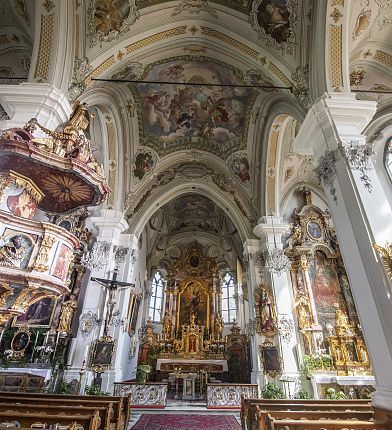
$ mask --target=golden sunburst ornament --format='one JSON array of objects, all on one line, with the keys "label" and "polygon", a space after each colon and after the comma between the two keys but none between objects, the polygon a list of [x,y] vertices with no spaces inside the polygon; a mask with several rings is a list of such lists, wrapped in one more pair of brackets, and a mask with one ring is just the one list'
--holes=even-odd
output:
[{"label": "golden sunburst ornament", "polygon": [[80,202],[89,198],[90,196],[90,189],[85,185],[72,178],[65,176],[59,176],[53,175],[46,178],[41,181],[45,188],[45,191],[49,193],[52,197],[56,198],[63,202]]}]

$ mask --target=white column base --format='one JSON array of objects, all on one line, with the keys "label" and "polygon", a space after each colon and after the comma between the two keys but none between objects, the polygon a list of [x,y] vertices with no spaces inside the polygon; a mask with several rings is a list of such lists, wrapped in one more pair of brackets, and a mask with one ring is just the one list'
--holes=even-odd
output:
[{"label": "white column base", "polygon": [[376,390],[374,394],[372,399],[373,401],[373,405],[383,409],[385,409],[389,411],[392,411],[392,388],[390,387],[380,385],[376,385]]}]

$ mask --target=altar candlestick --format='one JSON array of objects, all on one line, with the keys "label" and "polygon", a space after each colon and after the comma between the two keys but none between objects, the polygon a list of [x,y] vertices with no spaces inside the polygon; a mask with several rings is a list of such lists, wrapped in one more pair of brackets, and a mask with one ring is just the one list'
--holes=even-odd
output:
[{"label": "altar candlestick", "polygon": [[50,334],[49,329],[46,333],[46,336],[45,337],[43,346],[46,347],[48,341],[49,335]]},{"label": "altar candlestick", "polygon": [[35,354],[35,349],[37,345],[39,334],[39,330],[37,330],[35,339],[32,351],[31,360],[29,361],[33,362],[34,352]]},{"label": "altar candlestick", "polygon": [[55,345],[53,353],[53,359],[55,356],[59,340],[59,338],[60,332],[57,332]]}]

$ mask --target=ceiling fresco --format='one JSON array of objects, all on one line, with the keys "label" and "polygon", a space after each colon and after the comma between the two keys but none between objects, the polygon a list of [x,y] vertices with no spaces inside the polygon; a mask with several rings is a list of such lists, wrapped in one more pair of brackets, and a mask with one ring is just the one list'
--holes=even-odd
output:
[{"label": "ceiling fresco", "polygon": [[202,244],[204,249],[209,251],[211,257],[226,261],[225,266],[234,268],[236,258],[242,259],[242,243],[237,230],[232,222],[220,207],[215,204],[212,200],[199,194],[186,194],[167,203],[151,217],[146,228],[149,259],[147,259],[152,266],[160,266],[163,261],[178,260],[183,254],[189,244],[196,240]]},{"label": "ceiling fresco", "polygon": [[161,156],[183,149],[201,149],[212,153],[224,159],[235,151],[245,148],[249,116],[257,93],[247,88],[231,87],[194,86],[177,84],[177,82],[192,84],[242,84],[239,73],[229,67],[204,57],[182,57],[173,61],[156,64],[149,67],[144,73],[143,80],[150,81],[169,82],[168,86],[152,83],[142,84],[132,88],[138,102],[138,107],[141,144],[152,148]]},{"label": "ceiling fresco", "polygon": [[[350,23],[350,83],[353,90],[392,91],[391,81],[390,79],[392,71],[392,34],[391,30],[392,22],[392,4],[391,0],[355,0],[352,4]],[[381,102],[385,99],[389,99],[391,95],[383,94],[361,93],[359,97],[374,98]]]}]

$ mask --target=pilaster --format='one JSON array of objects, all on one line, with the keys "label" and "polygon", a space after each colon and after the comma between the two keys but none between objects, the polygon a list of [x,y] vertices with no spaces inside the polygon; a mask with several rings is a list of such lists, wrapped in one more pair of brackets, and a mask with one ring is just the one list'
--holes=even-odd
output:
[{"label": "pilaster", "polygon": [[[266,271],[264,273],[264,283],[272,285],[276,303],[278,327],[282,318],[292,323],[293,330],[291,336],[284,339],[284,342],[279,335],[279,341],[283,363],[283,370],[282,379],[289,376],[293,381],[300,376],[296,354],[299,341],[296,336],[297,331],[294,328],[293,301],[293,293],[291,285],[290,273],[288,271],[281,274],[270,273]],[[262,245],[262,251],[265,255],[268,250],[274,247],[279,249],[283,249],[283,237],[289,230],[289,225],[282,222],[281,217],[271,216],[266,216],[259,219],[258,223],[254,229],[254,234],[261,239]],[[295,388],[294,384],[290,389],[292,394]]]},{"label": "pilaster", "polygon": [[252,360],[251,383],[255,383],[262,387],[265,382],[265,377],[261,370],[259,351],[259,346],[261,343],[261,337],[255,332],[256,322],[255,305],[254,294],[257,287],[261,282],[261,267],[258,267],[258,260],[261,256],[261,244],[260,240],[253,239],[249,239],[244,242],[244,259],[248,262],[247,273],[248,277],[247,284],[247,289],[249,309],[249,321],[247,321],[247,326],[250,337]]}]

